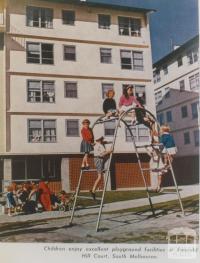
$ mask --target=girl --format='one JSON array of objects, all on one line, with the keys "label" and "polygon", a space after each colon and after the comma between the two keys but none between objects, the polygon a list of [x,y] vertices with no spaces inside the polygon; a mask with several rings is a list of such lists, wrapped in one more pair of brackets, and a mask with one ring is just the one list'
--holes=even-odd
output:
[{"label": "girl", "polygon": [[172,164],[174,156],[177,152],[177,149],[174,140],[173,136],[170,133],[170,127],[166,124],[161,126],[161,132],[160,143],[162,143],[164,147],[165,147],[163,151],[164,155],[164,161],[166,168],[169,165],[168,160],[168,154],[169,156],[169,160]]},{"label": "girl", "polygon": [[7,187],[6,201],[8,210],[8,215],[11,216],[12,216],[12,210],[15,209],[16,205],[16,203],[14,197],[13,188],[11,185]]},{"label": "girl", "polygon": [[[128,110],[132,108],[137,106],[141,108],[142,108],[142,106],[134,96],[133,93],[133,86],[131,85],[129,85],[123,89],[123,94],[120,98],[119,105],[120,116],[121,115]],[[134,112],[133,110],[132,115],[132,125],[135,124],[136,120],[135,110]]]},{"label": "girl", "polygon": [[117,114],[116,103],[114,99],[113,98],[115,94],[114,90],[111,89],[107,91],[106,96],[107,98],[104,100],[103,105],[103,110],[105,114],[107,119],[108,119],[112,116],[116,116]]},{"label": "girl", "polygon": [[50,195],[51,197],[51,192],[48,186],[48,182],[46,181],[47,182],[43,181],[40,181],[39,184],[38,188],[39,192],[39,198],[40,202],[42,205],[44,210],[47,211],[52,211],[51,200]]},{"label": "girl", "polygon": [[90,125],[90,121],[88,119],[84,119],[82,123],[83,126],[81,130],[82,139],[80,150],[84,155],[82,162],[81,169],[84,170],[84,169],[88,170],[89,168],[89,164],[88,160],[89,154],[93,149],[94,137],[92,129],[88,126]]}]

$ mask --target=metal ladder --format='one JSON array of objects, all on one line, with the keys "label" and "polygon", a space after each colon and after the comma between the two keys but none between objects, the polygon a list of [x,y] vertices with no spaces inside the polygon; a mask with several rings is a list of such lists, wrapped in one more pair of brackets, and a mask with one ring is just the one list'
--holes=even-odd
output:
[{"label": "metal ladder", "polygon": [[[112,150],[113,150],[109,157],[107,166],[105,170],[104,185],[103,189],[102,196],[99,200],[101,200],[96,227],[96,232],[98,232],[101,218],[104,201],[105,193],[107,188],[108,180],[110,176],[110,168],[116,142],[118,130],[120,126],[120,122],[122,122],[128,130],[131,136],[132,141],[135,153],[137,158],[140,171],[146,192],[149,203],[153,216],[155,216],[155,212],[153,206],[153,205],[147,183],[144,173],[146,170],[151,171],[151,168],[143,168],[142,165],[138,151],[139,148],[143,148],[146,146],[152,146],[151,145],[136,146],[135,140],[134,136],[130,127],[132,125],[128,125],[125,119],[126,115],[132,111],[136,108],[132,108],[122,114],[120,117],[112,118],[106,120],[102,120],[104,116],[100,117],[94,124],[92,128],[92,129],[98,124],[102,124],[102,123],[111,121],[116,120],[117,124],[116,125],[112,143]],[[81,182],[84,173],[87,172],[96,172],[96,169],[92,169],[88,170],[81,170],[75,194],[75,197],[70,218],[69,225],[72,225],[75,212],[75,209],[78,198],[91,199],[91,198],[79,195]],[[172,165],[170,161],[169,159],[169,161],[172,175],[176,189],[179,200],[180,205],[183,213],[184,215],[184,211],[179,191],[176,181]],[[148,111],[146,110],[144,111],[148,112],[151,116],[156,121],[155,117]]]}]

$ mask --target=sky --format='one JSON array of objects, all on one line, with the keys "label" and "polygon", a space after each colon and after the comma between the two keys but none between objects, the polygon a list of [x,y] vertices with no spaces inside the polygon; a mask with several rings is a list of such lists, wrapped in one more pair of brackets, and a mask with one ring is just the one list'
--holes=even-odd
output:
[{"label": "sky", "polygon": [[191,38],[197,35],[199,31],[198,26],[198,0],[91,0],[89,1],[104,3],[111,3],[115,4],[132,6],[136,7],[149,8],[155,9],[158,11],[150,15],[150,24],[152,47],[152,52],[153,62],[155,62],[166,55],[166,54],[170,53],[172,44],[175,45],[180,45],[184,43]]}]

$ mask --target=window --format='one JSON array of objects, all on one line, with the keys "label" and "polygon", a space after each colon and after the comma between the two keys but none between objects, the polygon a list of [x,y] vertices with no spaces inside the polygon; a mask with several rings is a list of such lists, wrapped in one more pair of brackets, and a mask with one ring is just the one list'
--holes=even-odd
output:
[{"label": "window", "polygon": [[184,118],[188,117],[187,105],[186,107],[186,105],[181,107],[181,112],[182,118]]},{"label": "window", "polygon": [[192,113],[192,117],[193,119],[198,118],[198,113],[199,103],[197,102],[191,104]]},{"label": "window", "polygon": [[53,50],[53,44],[35,43],[31,42],[33,43],[28,42],[27,45],[27,63],[44,64],[52,64],[54,63]]},{"label": "window", "polygon": [[119,34],[122,35],[133,36],[137,37],[141,36],[141,20],[139,19],[127,17],[118,17],[119,29]]},{"label": "window", "polygon": [[155,103],[158,104],[162,99],[162,91],[161,90],[155,93]]},{"label": "window", "polygon": [[184,144],[187,145],[185,144],[190,144],[190,134],[191,133],[188,132],[184,133]]},{"label": "window", "polygon": [[164,68],[163,69],[164,75],[167,75],[168,73],[168,66],[166,65],[162,67]]},{"label": "window", "polygon": [[75,82],[65,82],[65,97],[68,98],[76,98],[78,97],[77,90],[77,83]]},{"label": "window", "polygon": [[166,118],[167,122],[172,122],[172,112],[171,111],[167,111],[166,114]]},{"label": "window", "polygon": [[192,64],[198,61],[198,49],[193,49],[195,50],[190,50],[187,54],[188,60],[188,64]]},{"label": "window", "polygon": [[171,88],[167,87],[165,89],[165,98],[169,98],[170,96],[170,89]]},{"label": "window", "polygon": [[33,27],[48,28],[53,28],[53,9],[45,8],[34,7],[28,6],[27,9],[27,26]]},{"label": "window", "polygon": [[182,56],[179,56],[177,59],[178,67],[182,66],[183,64]]},{"label": "window", "polygon": [[100,49],[100,55],[101,63],[109,63],[107,64],[112,63],[112,58],[111,49],[101,48]]},{"label": "window", "polygon": [[110,29],[111,22],[110,15],[99,14],[98,17],[98,24],[99,28],[104,29]]},{"label": "window", "polygon": [[193,132],[194,136],[194,143],[196,147],[199,146],[199,139],[200,133],[199,135],[199,130],[196,130]]},{"label": "window", "polygon": [[104,125],[104,130],[105,136],[114,136],[114,134],[116,126],[116,121],[114,120],[115,121],[105,122]]},{"label": "window", "polygon": [[162,125],[164,124],[164,114],[162,113],[158,114],[157,115],[157,119],[161,126]]},{"label": "window", "polygon": [[74,25],[75,23],[75,12],[71,10],[63,10],[62,13],[62,18],[63,24],[68,25]]},{"label": "window", "polygon": [[27,101],[30,102],[41,102],[54,103],[55,101],[55,85],[54,81],[48,81],[32,80],[28,80],[27,85]]},{"label": "window", "polygon": [[184,80],[180,80],[182,81],[179,81],[180,91],[184,91],[185,89],[185,84]]},{"label": "window", "polygon": [[155,83],[160,82],[161,81],[160,70],[155,70],[153,73],[154,84]]},{"label": "window", "polygon": [[69,119],[71,120],[66,120],[66,136],[73,137],[78,137],[79,135],[79,120],[73,120]]},{"label": "window", "polygon": [[106,94],[108,90],[114,90],[114,85],[111,83],[103,83],[102,86],[102,98],[105,99],[106,98]]},{"label": "window", "polygon": [[[139,125],[135,127],[130,126],[130,128],[134,137],[135,141],[138,142],[149,142],[150,138],[149,132],[148,128],[143,125]],[[130,132],[128,128],[126,127],[125,126],[126,141],[128,142],[132,142],[132,140]]]},{"label": "window", "polygon": [[199,73],[198,73],[194,75],[189,77],[190,89],[192,91],[198,91],[199,89],[200,84],[199,83]]},{"label": "window", "polygon": [[142,71],[144,70],[143,61],[143,54],[144,53],[140,52],[125,50],[121,50],[120,55],[121,53],[121,68],[124,69],[131,69],[135,70]]},{"label": "window", "polygon": [[28,132],[29,142],[35,143],[40,142],[56,142],[56,120],[29,120],[28,123]]},{"label": "window", "polygon": [[76,50],[75,46],[64,46],[64,60],[72,61],[76,61]]}]

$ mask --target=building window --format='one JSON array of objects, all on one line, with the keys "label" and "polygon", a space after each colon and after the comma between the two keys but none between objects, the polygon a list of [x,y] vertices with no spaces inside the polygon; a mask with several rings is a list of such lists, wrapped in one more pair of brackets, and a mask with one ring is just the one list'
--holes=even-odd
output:
[{"label": "building window", "polygon": [[192,117],[193,119],[198,118],[198,113],[199,103],[197,102],[191,104],[192,113]]},{"label": "building window", "polygon": [[77,87],[77,83],[75,82],[65,82],[65,97],[68,98],[77,98],[78,96]]},{"label": "building window", "polygon": [[194,136],[194,143],[197,148],[199,145],[199,139],[200,133],[199,135],[199,130],[196,130],[193,132]]},{"label": "building window", "polygon": [[124,69],[131,69],[135,70],[142,71],[144,70],[143,61],[143,54],[144,53],[140,52],[125,50],[121,50],[120,55],[121,53],[121,68]]},{"label": "building window", "polygon": [[153,73],[154,84],[155,83],[160,82],[161,81],[160,70],[155,70]]},{"label": "building window", "polygon": [[73,120],[69,119],[71,120],[66,120],[66,136],[73,137],[78,137],[79,135],[79,120]]},{"label": "building window", "polygon": [[109,64],[112,63],[112,55],[111,51],[113,50],[105,48],[100,48],[100,57],[101,63],[105,63]]},{"label": "building window", "polygon": [[164,124],[164,114],[162,113],[158,114],[157,115],[157,119],[161,126],[162,125]]},{"label": "building window", "polygon": [[169,98],[170,96],[170,87],[166,87],[165,90],[165,98]]},{"label": "building window", "polygon": [[98,17],[98,24],[99,28],[104,29],[110,29],[111,21],[110,15],[99,14]]},{"label": "building window", "polygon": [[161,90],[155,93],[155,103],[158,104],[162,99],[162,91]]},{"label": "building window", "polygon": [[27,85],[27,101],[30,102],[41,102],[54,103],[55,101],[55,85],[54,81],[48,81],[32,80],[28,80]]},{"label": "building window", "polygon": [[114,90],[114,84],[110,83],[103,83],[102,86],[102,98],[105,99],[106,98],[106,94],[108,90]]},{"label": "building window", "polygon": [[164,68],[163,69],[164,75],[167,75],[168,73],[168,66],[166,65],[162,67]]},{"label": "building window", "polygon": [[119,34],[122,35],[138,37],[141,36],[141,19],[132,18],[128,17],[118,17],[119,29]]},{"label": "building window", "polygon": [[179,81],[179,83],[180,91],[184,91],[185,89],[185,84],[184,80],[183,80]]},{"label": "building window", "polygon": [[186,107],[186,105],[181,107],[181,112],[182,118],[184,118],[188,117],[187,105]]},{"label": "building window", "polygon": [[198,91],[199,89],[200,84],[199,81],[199,73],[198,73],[194,75],[189,77],[190,89],[192,91]]},{"label": "building window", "polygon": [[190,134],[191,133],[188,132],[184,133],[184,144],[187,145],[185,144],[190,144]]},{"label": "building window", "polygon": [[166,118],[167,122],[172,122],[172,112],[171,111],[167,111],[166,114]]},{"label": "building window", "polygon": [[193,49],[195,50],[190,50],[187,54],[188,60],[188,64],[192,64],[198,61],[198,49]]},{"label": "building window", "polygon": [[75,23],[75,12],[71,10],[62,10],[62,18],[63,24],[68,25],[74,25]]},{"label": "building window", "polygon": [[56,142],[56,120],[29,120],[28,123],[28,132],[29,142],[35,143],[40,142]]},{"label": "building window", "polygon": [[104,133],[106,137],[110,136],[114,136],[114,134],[116,126],[116,121],[114,120],[115,121],[105,122],[104,125]]},{"label": "building window", "polygon": [[27,45],[27,63],[44,64],[52,64],[54,63],[53,48],[53,44],[35,43],[31,42],[33,43],[28,42]]},{"label": "building window", "polygon": [[53,28],[53,9],[47,8],[43,8],[28,6],[27,9],[27,26],[33,27],[48,28]]},{"label": "building window", "polygon": [[76,47],[74,46],[64,46],[64,60],[71,61],[76,61]]},{"label": "building window", "polygon": [[[148,128],[143,125],[137,125],[139,126],[131,127],[130,125],[130,128],[134,137],[134,140],[137,142],[149,142],[150,138],[149,132]],[[132,142],[132,138],[129,130],[126,126],[125,128],[126,140],[128,142]]]},{"label": "building window", "polygon": [[183,64],[182,56],[179,56],[177,59],[178,67],[182,66]]}]

